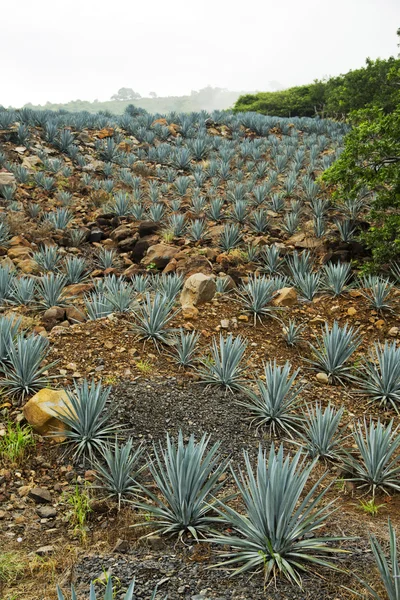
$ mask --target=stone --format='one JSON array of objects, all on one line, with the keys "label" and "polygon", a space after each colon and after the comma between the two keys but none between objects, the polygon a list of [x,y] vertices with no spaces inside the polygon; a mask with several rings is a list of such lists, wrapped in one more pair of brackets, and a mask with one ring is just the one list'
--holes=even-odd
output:
[{"label": "stone", "polygon": [[42,504],[51,503],[52,499],[50,492],[47,489],[38,487],[36,488],[32,488],[29,492],[28,496],[37,504]]},{"label": "stone", "polygon": [[220,323],[221,328],[226,330],[229,329],[230,324],[230,320],[228,319],[222,319]]},{"label": "stone", "polygon": [[88,241],[89,243],[100,242],[103,236],[103,232],[99,229],[97,228],[95,228],[91,230],[89,234]]},{"label": "stone", "polygon": [[65,320],[65,308],[58,306],[53,306],[45,311],[42,316],[42,323],[46,330],[49,331],[56,325],[60,323]]},{"label": "stone", "polygon": [[296,292],[295,288],[291,287],[286,287],[279,290],[277,295],[272,301],[272,305],[279,307],[288,307],[292,306],[296,304],[298,300],[297,292]]},{"label": "stone", "polygon": [[392,337],[397,337],[399,333],[399,328],[394,326],[395,327],[390,328],[388,332],[388,335]]},{"label": "stone", "polygon": [[66,319],[70,322],[74,324],[75,323],[82,323],[86,321],[86,317],[84,313],[76,307],[74,306],[68,306],[65,310]]},{"label": "stone", "polygon": [[349,307],[351,308],[348,308],[347,313],[349,316],[353,316],[357,314],[357,310],[353,307]]},{"label": "stone", "polygon": [[182,315],[184,319],[193,320],[191,319],[195,320],[198,316],[199,312],[199,310],[194,306],[188,305],[190,306],[183,306],[182,309]]},{"label": "stone", "polygon": [[212,300],[216,292],[216,285],[214,276],[205,275],[202,273],[195,273],[186,279],[180,297],[181,306],[197,306],[203,304]]},{"label": "stone", "polygon": [[36,512],[40,518],[46,518],[44,519],[55,518],[57,515],[57,511],[55,507],[51,506],[45,506],[41,507],[37,507]]},{"label": "stone", "polygon": [[[44,435],[55,432],[61,432],[65,431],[65,425],[57,418],[57,413],[64,413],[67,407],[72,408],[69,398],[65,390],[54,390],[47,388],[43,388],[32,397],[25,405],[23,409],[24,416],[26,420],[38,434]],[[58,441],[62,441],[65,438],[61,435],[53,438]]]},{"label": "stone", "polygon": [[10,259],[15,260],[22,260],[27,258],[30,257],[31,253],[31,249],[29,247],[25,246],[14,246],[9,249],[7,254]]},{"label": "stone", "polygon": [[176,273],[185,277],[198,273],[202,273],[209,276],[212,272],[212,265],[208,259],[204,256],[199,255],[187,257],[189,256],[176,257],[177,261],[176,268]]},{"label": "stone", "polygon": [[171,259],[179,252],[179,248],[160,243],[161,244],[156,244],[149,247],[145,255],[140,263],[147,267],[153,265],[159,269],[164,269]]},{"label": "stone", "polygon": [[160,224],[152,221],[143,221],[139,223],[138,231],[141,238],[147,236],[154,234],[158,232],[160,228]]},{"label": "stone", "polygon": [[36,554],[40,556],[43,556],[51,554],[54,552],[54,546],[50,545],[46,545],[41,547],[36,550]]},{"label": "stone", "polygon": [[129,542],[126,540],[118,539],[112,551],[114,553],[126,553],[129,549]]},{"label": "stone", "polygon": [[15,177],[12,172],[8,172],[4,171],[6,172],[0,172],[0,186],[6,186],[11,185],[16,186],[16,181]]},{"label": "stone", "polygon": [[37,155],[34,155],[25,157],[24,158],[22,162],[22,166],[29,170],[34,170],[34,168],[38,165],[42,163],[42,161]]},{"label": "stone", "polygon": [[322,372],[320,372],[316,374],[316,377],[317,381],[321,383],[326,385],[329,384],[329,378],[327,374]]},{"label": "stone", "polygon": [[40,274],[40,269],[37,263],[32,259],[28,258],[24,258],[23,260],[19,260],[18,263],[18,269],[24,273],[27,274],[37,275]]}]

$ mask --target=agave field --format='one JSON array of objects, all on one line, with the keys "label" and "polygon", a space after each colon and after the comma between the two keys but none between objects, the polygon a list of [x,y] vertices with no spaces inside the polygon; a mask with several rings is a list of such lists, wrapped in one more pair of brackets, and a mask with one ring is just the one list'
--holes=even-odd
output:
[{"label": "agave field", "polygon": [[9,600],[125,599],[168,600],[350,599],[358,597],[400,600],[400,575],[395,532],[400,523],[400,324],[400,265],[393,264],[377,276],[363,268],[369,256],[358,235],[367,228],[372,191],[366,189],[356,198],[337,198],[319,177],[340,155],[347,125],[327,120],[275,118],[252,113],[225,112],[153,115],[132,106],[122,115],[0,109],[0,597]]}]

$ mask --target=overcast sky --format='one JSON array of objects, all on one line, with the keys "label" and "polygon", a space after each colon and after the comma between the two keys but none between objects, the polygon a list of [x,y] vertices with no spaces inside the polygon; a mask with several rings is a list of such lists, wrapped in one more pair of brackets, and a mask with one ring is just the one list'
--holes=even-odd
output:
[{"label": "overcast sky", "polygon": [[199,0],[66,0],[15,0],[3,3],[0,39],[0,104],[18,106],[28,103],[65,102],[71,100],[106,100],[121,87],[130,87],[144,95],[154,91],[161,95],[180,95],[209,85],[238,90],[267,90],[270,81],[279,81],[284,87],[310,82],[314,79],[337,74],[362,66],[367,56],[385,58],[398,53],[396,31],[400,23],[400,0]]}]

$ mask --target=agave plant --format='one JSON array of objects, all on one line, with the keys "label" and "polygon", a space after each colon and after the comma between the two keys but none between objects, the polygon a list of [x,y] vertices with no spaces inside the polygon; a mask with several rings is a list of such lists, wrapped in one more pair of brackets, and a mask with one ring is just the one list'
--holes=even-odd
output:
[{"label": "agave plant", "polygon": [[298,344],[302,341],[302,334],[305,329],[305,326],[299,325],[293,320],[289,319],[288,323],[283,325],[282,332],[282,336],[288,346],[294,346]]},{"label": "agave plant", "polygon": [[377,489],[400,491],[400,456],[398,452],[400,445],[400,439],[399,426],[393,429],[393,419],[386,426],[378,419],[376,425],[371,419],[368,427],[366,420],[364,418],[364,427],[359,422],[352,433],[360,456],[359,460],[349,453],[343,460],[349,471],[348,480],[353,481],[363,487],[367,487],[374,496]]},{"label": "agave plant", "polygon": [[228,251],[235,248],[239,246],[242,240],[242,236],[240,230],[239,225],[235,223],[229,223],[225,224],[220,236],[219,245],[224,251]]},{"label": "agave plant", "polygon": [[270,305],[277,292],[272,281],[264,276],[248,277],[248,282],[239,288],[238,300],[243,308],[244,311],[253,315],[255,326],[257,318],[261,321],[261,316],[271,315],[278,309]]},{"label": "agave plant", "polygon": [[90,292],[84,299],[85,306],[88,314],[89,320],[96,320],[105,317],[113,312],[113,307],[109,299],[105,296],[103,292]]},{"label": "agave plant", "polygon": [[2,380],[0,384],[8,395],[17,396],[22,402],[27,395],[34,394],[42,388],[47,386],[52,376],[47,375],[47,371],[57,364],[57,361],[44,365],[42,364],[49,352],[49,344],[47,339],[41,336],[33,335],[26,337],[22,334],[17,336],[15,342],[9,346],[8,351],[7,363],[3,368],[5,376]]},{"label": "agave plant", "polygon": [[313,268],[313,262],[309,251],[304,251],[300,254],[296,251],[295,251],[285,259],[293,280],[300,276],[304,276],[303,277],[312,272]]},{"label": "agave plant", "polygon": [[69,223],[71,223],[74,218],[73,213],[67,208],[59,208],[54,211],[46,214],[45,220],[52,224],[55,229],[63,230],[67,227]]},{"label": "agave plant", "polygon": [[[388,522],[389,536],[389,557],[386,557],[385,553],[382,547],[379,543],[374,535],[370,535],[370,544],[379,572],[381,580],[387,595],[388,600],[398,600],[400,597],[400,566],[398,554],[398,545],[395,530],[389,518]],[[382,596],[369,586],[366,582],[361,580],[372,596],[376,600],[382,600]]]},{"label": "agave plant", "polygon": [[327,291],[335,297],[346,291],[351,274],[351,267],[349,263],[339,263],[335,264],[328,264],[323,267],[323,281],[322,285],[323,289]]},{"label": "agave plant", "polygon": [[[113,588],[113,581],[111,575],[108,579],[104,593],[103,600],[115,600],[115,592]],[[129,586],[126,592],[121,600],[134,600],[134,596],[135,580],[133,580]],[[90,584],[89,600],[101,600],[97,597],[93,581]],[[57,600],[67,600],[64,595],[59,586],[57,586]],[[71,587],[71,600],[78,600],[78,596],[73,585]],[[150,599],[151,600],[155,600],[156,591],[155,589]]]},{"label": "agave plant", "polygon": [[299,292],[302,298],[309,301],[312,301],[314,297],[318,292],[320,287],[321,276],[320,273],[308,272],[310,273],[298,273],[293,276],[293,281],[296,288]]},{"label": "agave plant", "polygon": [[30,277],[20,277],[13,280],[9,301],[11,304],[27,306],[33,301],[35,293],[35,280]]},{"label": "agave plant", "polygon": [[67,397],[59,408],[54,410],[55,414],[60,421],[65,424],[66,430],[62,433],[66,438],[65,443],[72,448],[74,458],[77,460],[81,458],[88,458],[93,462],[95,454],[105,450],[107,442],[115,435],[116,425],[110,423],[110,410],[106,405],[111,389],[110,387],[103,387],[102,383],[92,380],[90,384],[85,378],[81,384],[74,382],[74,387],[66,390]]},{"label": "agave plant", "polygon": [[250,390],[246,391],[247,400],[237,402],[251,412],[252,423],[256,422],[257,428],[264,427],[268,428],[271,434],[276,435],[279,431],[283,431],[292,437],[293,433],[298,433],[302,426],[303,418],[295,413],[301,402],[300,394],[304,389],[304,385],[300,383],[295,384],[295,380],[299,373],[299,369],[290,374],[291,364],[287,361],[283,367],[277,365],[276,360],[264,364],[264,372],[265,382],[260,379],[256,380],[256,391]]},{"label": "agave plant", "polygon": [[84,258],[78,257],[67,257],[64,262],[63,266],[66,278],[66,284],[76,284],[81,282],[87,277],[88,273],[87,268],[87,264]]},{"label": "agave plant", "polygon": [[8,360],[10,349],[14,342],[18,334],[21,325],[22,319],[20,318],[16,318],[1,316],[0,319],[0,369],[3,370],[4,362],[5,364]]},{"label": "agave plant", "polygon": [[65,276],[60,274],[55,274],[51,272],[39,278],[37,285],[37,293],[39,297],[39,305],[45,309],[55,306],[65,306],[69,298],[64,297],[63,293],[67,282]]},{"label": "agave plant", "polygon": [[179,366],[188,367],[193,366],[199,338],[200,338],[200,334],[195,331],[190,332],[186,332],[181,328],[179,331],[179,336],[175,338],[174,352],[172,355],[175,361]]},{"label": "agave plant", "polygon": [[181,430],[178,435],[177,443],[167,434],[166,448],[161,445],[159,449],[154,444],[154,458],[149,460],[149,469],[155,484],[162,496],[153,492],[148,488],[141,486],[142,492],[152,501],[148,503],[140,503],[136,505],[152,517],[141,525],[148,525],[154,527],[160,533],[182,536],[186,533],[190,533],[197,540],[198,536],[209,532],[213,525],[222,520],[212,511],[216,501],[215,496],[225,483],[219,479],[226,469],[226,462],[221,462],[218,455],[219,443],[215,443],[209,450],[207,447],[211,438],[204,434],[198,443],[192,434],[186,445]]},{"label": "agave plant", "polygon": [[393,310],[389,298],[394,285],[389,280],[370,275],[361,279],[361,285],[360,290],[364,297],[368,300],[371,307],[372,308],[378,311],[382,311],[386,310],[391,311]]},{"label": "agave plant", "polygon": [[308,406],[305,416],[305,423],[304,432],[300,432],[302,439],[301,445],[311,458],[336,459],[340,456],[344,438],[340,434],[339,426],[344,410],[342,406],[338,411],[329,403],[324,411],[320,403],[316,403],[313,407]]},{"label": "agave plant", "polygon": [[203,357],[200,361],[201,365],[199,372],[201,382],[210,385],[215,385],[223,387],[228,390],[232,391],[236,390],[245,391],[245,381],[244,376],[245,370],[245,366],[241,364],[247,345],[247,340],[239,336],[235,338],[230,334],[224,338],[220,333],[219,341],[214,337],[212,341],[211,352],[211,357]]},{"label": "agave plant", "polygon": [[113,249],[100,248],[97,254],[97,263],[100,268],[104,270],[115,267],[117,262],[118,257],[117,252]]},{"label": "agave plant", "polygon": [[327,374],[332,383],[343,383],[345,379],[355,379],[347,362],[357,349],[361,342],[361,337],[358,331],[346,324],[341,328],[336,320],[330,329],[327,323],[322,330],[322,336],[318,338],[316,346],[310,344],[314,357],[306,360],[310,365],[312,369],[321,371]]},{"label": "agave plant", "polygon": [[10,299],[12,296],[13,283],[15,279],[15,271],[8,264],[4,265],[0,265],[0,304]]},{"label": "agave plant", "polygon": [[178,275],[174,273],[169,275],[164,274],[154,277],[154,281],[153,285],[154,289],[164,295],[169,301],[173,302],[182,289],[184,281],[182,275]]},{"label": "agave plant", "polygon": [[324,526],[326,521],[333,513],[332,502],[322,503],[329,486],[317,491],[324,476],[316,482],[301,499],[314,464],[306,465],[306,459],[301,460],[302,452],[297,452],[292,459],[284,456],[283,445],[276,451],[273,443],[268,455],[259,447],[257,466],[253,471],[248,453],[244,452],[245,472],[232,473],[246,511],[244,515],[222,501],[218,501],[217,509],[220,514],[235,530],[236,535],[222,534],[209,538],[210,542],[229,547],[232,549],[223,551],[222,556],[225,560],[217,566],[235,566],[234,575],[255,569],[263,572],[266,584],[280,575],[285,577],[291,582],[301,586],[301,572],[308,572],[308,567],[319,565],[325,567],[336,568],[325,558],[327,554],[344,552],[332,544],[343,538],[317,537],[316,532]]},{"label": "agave plant", "polygon": [[268,246],[264,246],[261,253],[261,257],[263,264],[263,270],[269,274],[273,275],[279,272],[281,266],[282,260],[280,256],[280,251],[278,247],[274,244]]},{"label": "agave plant", "polygon": [[386,340],[383,346],[379,343],[374,343],[374,350],[370,355],[369,359],[361,366],[361,375],[358,379],[360,393],[369,397],[369,403],[376,403],[386,408],[389,404],[398,414],[400,406],[400,349],[394,341],[390,345]]},{"label": "agave plant", "polygon": [[33,254],[33,259],[42,271],[52,271],[56,270],[60,262],[61,258],[57,246],[45,246]]},{"label": "agave plant", "polygon": [[134,332],[142,339],[147,340],[152,340],[159,350],[159,343],[169,344],[171,335],[174,330],[168,327],[169,322],[174,318],[179,311],[177,310],[173,312],[173,302],[170,301],[161,293],[157,291],[153,298],[147,291],[144,296],[143,301],[133,313],[135,321],[133,328]]},{"label": "agave plant", "polygon": [[121,445],[116,438],[114,444],[106,443],[101,451],[102,461],[96,458],[93,464],[101,489],[106,492],[108,497],[113,497],[117,499],[119,510],[121,505],[121,501],[129,497],[138,492],[139,488],[136,479],[139,474],[143,469],[139,464],[142,454],[142,447],[138,446],[134,452],[132,449],[134,440],[130,439],[125,443]]}]

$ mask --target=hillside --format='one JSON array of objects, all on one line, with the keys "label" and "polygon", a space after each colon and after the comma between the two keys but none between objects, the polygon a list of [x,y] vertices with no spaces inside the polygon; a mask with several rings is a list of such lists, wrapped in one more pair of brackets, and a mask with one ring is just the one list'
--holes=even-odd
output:
[{"label": "hillside", "polygon": [[[352,600],[369,585],[380,591],[383,586],[368,536],[377,535],[383,555],[388,555],[388,517],[395,528],[400,525],[399,432],[392,424],[400,405],[400,265],[383,265],[377,277],[363,275],[372,252],[358,236],[376,224],[369,211],[375,194],[362,188],[355,196],[334,197],[321,175],[342,158],[350,125],[323,119],[270,117],[254,113],[213,112],[175,113],[161,119],[132,106],[124,115],[0,110],[0,389],[0,594],[2,598],[62,600],[73,583],[79,598],[88,597],[90,580],[99,596],[108,582],[108,596],[132,600],[134,577],[136,598],[167,600],[266,600],[265,583],[271,600]],[[392,562],[396,565],[396,540],[392,533]],[[230,558],[239,569],[232,574]]]}]

